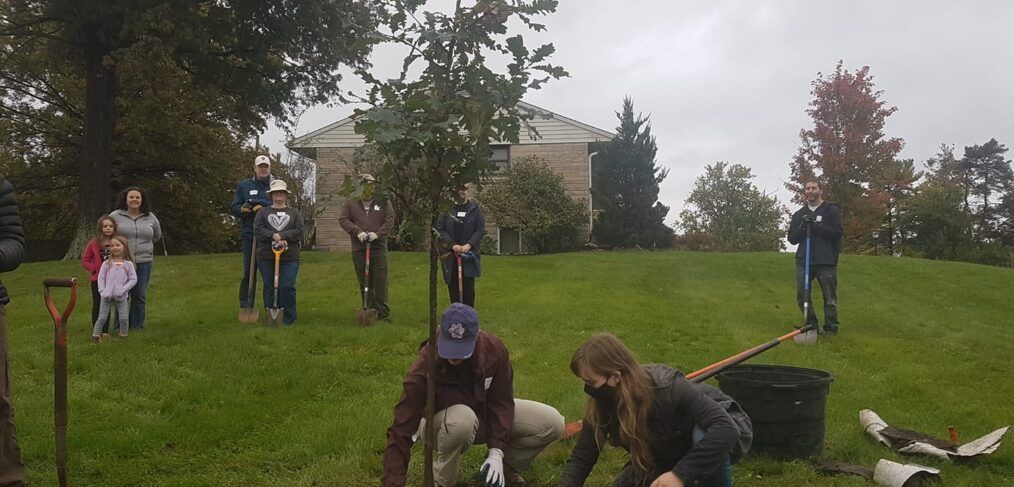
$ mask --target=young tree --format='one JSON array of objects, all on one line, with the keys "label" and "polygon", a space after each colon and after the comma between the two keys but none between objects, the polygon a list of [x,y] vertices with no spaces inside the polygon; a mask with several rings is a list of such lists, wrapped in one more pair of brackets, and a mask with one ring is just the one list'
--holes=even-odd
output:
[{"label": "young tree", "polygon": [[[550,43],[529,51],[521,34],[510,35],[506,21],[512,16],[530,29],[541,30],[545,27],[533,22],[531,17],[555,12],[556,0],[480,0],[467,7],[457,0],[450,14],[432,11],[419,12],[423,0],[379,0],[370,3],[379,7],[389,32],[383,38],[408,48],[401,75],[392,79],[380,79],[363,70],[358,71],[371,88],[365,101],[371,108],[356,111],[356,128],[381,155],[383,164],[377,176],[383,182],[392,180],[395,174],[404,174],[407,167],[415,167],[414,179],[425,202],[415,209],[430,230],[428,382],[426,416],[425,485],[432,486],[432,450],[435,443],[433,416],[436,355],[438,239],[434,230],[437,217],[450,206],[452,190],[466,183],[476,183],[492,172],[490,141],[518,143],[520,128],[533,116],[519,109],[518,103],[529,89],[537,89],[548,80],[567,75],[563,69],[547,63],[554,50]],[[504,72],[495,71],[490,56],[508,59]],[[346,195],[354,196],[359,190],[354,181],[346,180]],[[409,74],[417,62],[421,62],[419,77],[410,80]]]},{"label": "young tree", "polygon": [[755,187],[751,180],[755,177],[749,168],[738,164],[729,165],[725,162],[717,162],[713,165],[706,166],[704,174],[698,177],[680,215],[680,225],[687,235],[702,234],[711,235],[714,248],[723,251],[776,251],[782,248],[782,238],[781,221],[787,210],[772,196],[765,194]]},{"label": "young tree", "polygon": [[203,101],[195,116],[222,121],[237,134],[246,134],[263,127],[268,116],[281,123],[290,120],[296,106],[326,102],[339,95],[340,66],[366,67],[370,38],[378,19],[372,2],[337,0],[329,2],[288,2],[283,7],[264,1],[198,2],[141,0],[71,1],[10,0],[0,6],[0,113],[17,116],[26,132],[51,139],[67,155],[60,160],[76,168],[74,189],[78,197],[78,240],[86,239],[96,218],[109,207],[117,168],[130,161],[117,149],[126,130],[122,119],[137,108],[135,103],[145,87],[160,88],[166,76],[180,82],[163,93]]},{"label": "young tree", "polygon": [[854,250],[869,246],[871,232],[878,229],[884,217],[883,212],[871,197],[874,181],[896,158],[905,143],[899,138],[888,138],[884,133],[885,119],[896,111],[896,107],[890,107],[881,99],[883,92],[876,90],[867,65],[851,73],[840,60],[834,72],[825,78],[821,73],[812,84],[812,99],[806,112],[813,119],[814,127],[800,131],[801,144],[790,166],[792,180],[785,185],[795,196],[794,202],[802,204],[802,188],[808,178],[818,177],[823,181],[824,199],[838,203],[842,209],[844,227],[843,248]]},{"label": "young tree", "polygon": [[593,202],[599,210],[593,229],[593,236],[598,242],[612,245],[629,247],[638,246],[651,248],[671,246],[673,230],[663,222],[669,208],[658,201],[659,185],[667,176],[668,170],[661,168],[656,162],[657,145],[652,134],[649,118],[639,114],[635,117],[632,99],[625,97],[622,111],[615,113],[620,123],[616,137],[602,146],[592,168],[592,186]]},{"label": "young tree", "polygon": [[497,181],[480,192],[479,200],[498,223],[517,229],[524,238],[529,250],[536,254],[570,250],[577,246],[580,228],[587,222],[588,214],[586,203],[575,201],[567,195],[563,176],[555,172],[543,161],[533,157],[513,162]]}]

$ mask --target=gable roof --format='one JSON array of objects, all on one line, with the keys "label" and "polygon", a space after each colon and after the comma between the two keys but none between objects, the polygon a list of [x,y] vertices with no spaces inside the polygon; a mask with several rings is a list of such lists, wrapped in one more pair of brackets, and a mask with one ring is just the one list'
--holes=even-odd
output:
[{"label": "gable roof", "polygon": [[[615,134],[555,113],[537,106],[521,101],[518,106],[534,113],[534,118],[528,122],[538,131],[539,137],[534,139],[534,133],[526,137],[526,129],[522,128],[518,145],[598,142],[611,140]],[[302,149],[330,147],[328,148],[354,148],[364,144],[364,137],[354,132],[354,118],[350,116],[291,140],[285,145],[290,149],[298,152]]]}]

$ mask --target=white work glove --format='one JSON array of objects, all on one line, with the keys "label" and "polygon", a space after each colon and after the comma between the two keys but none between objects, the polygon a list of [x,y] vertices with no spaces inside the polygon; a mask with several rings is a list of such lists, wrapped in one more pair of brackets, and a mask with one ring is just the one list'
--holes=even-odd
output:
[{"label": "white work glove", "polygon": [[503,456],[502,450],[496,448],[492,448],[488,450],[488,455],[480,470],[480,475],[485,476],[485,487],[505,487],[506,482],[504,477]]},{"label": "white work glove", "polygon": [[362,242],[366,242],[368,238],[369,234],[365,232],[360,232],[357,236],[358,239]]},{"label": "white work glove", "polygon": [[379,238],[378,234],[373,232],[369,232],[368,237],[369,241],[371,242],[375,241]]}]

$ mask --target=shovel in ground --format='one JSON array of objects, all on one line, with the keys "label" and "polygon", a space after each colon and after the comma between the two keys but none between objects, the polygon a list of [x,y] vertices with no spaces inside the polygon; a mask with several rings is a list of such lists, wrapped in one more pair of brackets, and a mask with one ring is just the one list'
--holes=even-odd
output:
[{"label": "shovel in ground", "polygon": [[[54,353],[54,420],[56,440],[56,461],[58,480],[60,487],[67,487],[67,446],[66,442],[67,424],[67,323],[76,303],[77,295],[77,284],[75,278],[47,278],[43,281],[45,303],[53,319],[55,328]],[[63,313],[58,312],[51,298],[50,287],[70,287],[70,299]]]},{"label": "shovel in ground", "polygon": [[254,307],[254,291],[256,272],[255,274],[256,264],[255,260],[256,256],[256,239],[254,239],[250,257],[248,281],[248,291],[247,298],[250,303],[251,307],[239,308],[238,318],[241,323],[256,323],[260,318],[260,313],[258,309]]},{"label": "shovel in ground", "polygon": [[287,251],[287,245],[282,242],[274,242],[272,245],[272,251],[274,254],[274,280],[273,284],[274,288],[273,307],[268,308],[269,316],[269,323],[279,327],[282,323],[284,308],[279,307],[279,284],[280,258],[283,252]]},{"label": "shovel in ground", "polygon": [[375,322],[378,316],[377,310],[368,307],[369,286],[371,257],[371,252],[372,242],[366,243],[362,298],[363,300],[362,308],[357,311],[356,319],[359,326],[368,326]]}]

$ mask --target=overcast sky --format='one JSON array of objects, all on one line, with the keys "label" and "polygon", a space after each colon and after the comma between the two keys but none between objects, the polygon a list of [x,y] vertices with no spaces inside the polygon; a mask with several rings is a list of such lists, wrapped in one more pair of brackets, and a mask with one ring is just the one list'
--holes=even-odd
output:
[{"label": "overcast sky", "polygon": [[[671,207],[667,221],[672,224],[702,167],[720,160],[752,167],[759,189],[775,192],[786,205],[790,196],[781,185],[789,174],[788,164],[798,147],[800,129],[813,125],[805,113],[816,74],[832,72],[840,58],[850,71],[869,64],[877,88],[884,91],[882,98],[899,110],[887,119],[886,134],[906,140],[901,157],[914,158],[919,166],[944,143],[957,145],[959,155],[965,145],[980,144],[993,137],[1010,147],[1014,142],[1014,0],[972,1],[794,0],[790,1],[562,0],[556,14],[542,19],[549,32],[526,35],[528,45],[552,41],[557,49],[552,59],[571,75],[525,97],[528,102],[603,129],[614,131],[624,95],[632,97],[635,109],[649,115],[659,148],[658,163],[671,171],[661,187],[660,200]],[[353,106],[309,108],[292,131],[300,136],[349,115]],[[394,73],[401,65],[402,53],[382,49],[374,54],[373,63],[380,72]],[[284,132],[273,127],[262,139],[274,152],[284,151]],[[346,88],[361,91],[363,86],[349,79]],[[446,8],[447,0],[432,1],[435,8]]]}]

